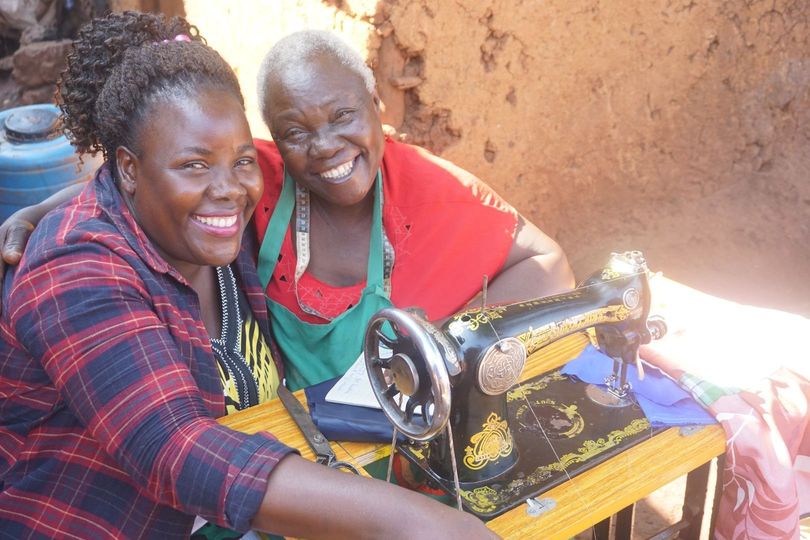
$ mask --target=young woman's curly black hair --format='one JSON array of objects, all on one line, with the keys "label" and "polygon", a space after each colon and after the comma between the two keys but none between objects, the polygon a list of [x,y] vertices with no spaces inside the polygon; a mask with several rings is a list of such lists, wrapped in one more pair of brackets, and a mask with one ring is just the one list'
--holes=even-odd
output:
[{"label": "young woman's curly black hair", "polygon": [[[221,89],[231,93],[244,103],[238,82],[231,68],[217,52],[207,46],[195,27],[182,18],[135,12],[122,12],[93,20],[80,30],[67,59],[67,67],[59,81],[57,97],[68,137],[80,153],[102,152],[105,158],[114,162],[116,149],[123,145],[138,154],[137,137],[150,106],[163,99],[194,96],[202,89]],[[174,41],[177,35],[187,35],[192,41]]]}]

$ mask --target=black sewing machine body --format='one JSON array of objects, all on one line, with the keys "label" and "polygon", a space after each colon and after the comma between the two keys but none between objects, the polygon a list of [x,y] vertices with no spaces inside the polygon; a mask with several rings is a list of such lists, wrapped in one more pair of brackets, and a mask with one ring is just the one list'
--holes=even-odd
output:
[{"label": "black sewing machine body", "polygon": [[[568,426],[586,423],[576,410],[596,411],[589,416],[605,415],[621,424],[638,420],[638,407],[616,414],[632,401],[623,396],[628,390],[624,377],[627,363],[636,361],[638,346],[665,329],[659,324],[649,326],[650,293],[646,263],[639,252],[613,254],[607,265],[570,292],[523,302],[468,310],[455,315],[439,329],[416,314],[390,309],[379,312],[368,326],[365,351],[370,380],[386,414],[399,431],[417,442],[399,450],[445,488],[452,492],[456,483],[469,508],[476,512],[475,501],[503,486],[521,502],[533,488],[525,480],[539,471],[536,457],[537,437],[549,435],[543,430],[524,429],[531,417],[542,425],[536,411],[560,415],[556,425]],[[614,377],[608,397],[590,400],[583,394],[577,406],[535,396],[531,402],[526,391],[515,388],[529,355],[564,337],[593,327],[600,350],[614,359]],[[564,377],[552,377],[554,387],[560,387],[559,398],[565,400],[565,394],[583,393],[582,384],[576,392],[565,388]],[[476,513],[488,515],[491,509],[488,500]],[[390,355],[378,354],[380,344],[391,350]],[[549,381],[533,388],[548,392]],[[396,396],[407,401],[403,410],[396,401]],[[517,504],[513,501],[502,501],[498,508]],[[515,429],[519,423],[522,435],[516,438]],[[594,389],[592,397],[605,392]]]}]

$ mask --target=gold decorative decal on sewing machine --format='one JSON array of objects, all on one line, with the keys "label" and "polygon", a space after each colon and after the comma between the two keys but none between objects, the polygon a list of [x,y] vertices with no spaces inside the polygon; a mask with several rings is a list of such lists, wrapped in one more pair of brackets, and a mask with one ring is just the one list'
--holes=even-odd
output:
[{"label": "gold decorative decal on sewing machine", "polygon": [[592,310],[585,313],[558,321],[552,322],[535,329],[530,328],[528,331],[517,336],[519,340],[523,342],[529,355],[543,347],[570,333],[600,324],[619,322],[628,318],[631,312],[624,304],[609,306]]},{"label": "gold decorative decal on sewing machine", "polygon": [[469,470],[479,470],[488,464],[511,454],[513,450],[513,440],[506,420],[501,419],[496,413],[491,413],[482,426],[483,430],[471,436],[470,441],[472,445],[466,447],[463,462]]},{"label": "gold decorative decal on sewing machine", "polygon": [[606,437],[593,440],[586,440],[583,445],[577,452],[567,454],[561,457],[558,463],[548,466],[557,470],[561,470],[568,467],[572,464],[585,461],[607,450],[616,446],[625,438],[649,430],[651,426],[649,422],[646,418],[634,419],[630,424],[623,429],[610,432]]},{"label": "gold decorative decal on sewing machine", "polygon": [[623,429],[610,432],[606,437],[584,441],[582,446],[574,452],[566,454],[560,457],[559,461],[538,467],[530,474],[524,477],[515,479],[500,489],[495,489],[490,486],[483,486],[469,490],[461,490],[461,496],[468,504],[472,511],[484,514],[491,512],[506,501],[511,500],[515,493],[521,492],[529,486],[536,485],[549,479],[554,472],[562,471],[573,464],[586,461],[620,444],[623,439],[643,432],[651,428],[647,418],[634,420]]},{"label": "gold decorative decal on sewing machine", "polygon": [[621,274],[614,269],[609,267],[607,267],[602,270],[601,274],[601,278],[603,281],[607,281],[620,278]]},{"label": "gold decorative decal on sewing machine", "polygon": [[545,389],[551,382],[568,380],[569,379],[558,370],[523,383],[514,388],[507,393],[507,403],[517,400],[522,402],[527,399],[536,391]]},{"label": "gold decorative decal on sewing machine", "polygon": [[425,460],[427,457],[426,453],[428,448],[428,443],[417,443],[409,447],[410,452],[416,457],[421,460]]},{"label": "gold decorative decal on sewing machine", "polygon": [[467,330],[475,332],[482,324],[489,324],[492,320],[501,319],[507,308],[499,306],[485,308],[483,311],[479,309],[469,310],[455,315],[451,324],[456,323],[460,323]]},{"label": "gold decorative decal on sewing machine", "polygon": [[551,399],[535,399],[519,405],[514,416],[521,432],[535,432],[540,436],[552,439],[567,439],[577,436],[583,431],[585,423],[575,404],[561,404]]},{"label": "gold decorative decal on sewing machine", "polygon": [[499,496],[498,492],[494,489],[488,486],[482,486],[471,490],[461,490],[461,495],[463,499],[467,501],[468,505],[482,513],[486,513],[490,512],[496,508],[496,504],[492,501],[498,500]]}]

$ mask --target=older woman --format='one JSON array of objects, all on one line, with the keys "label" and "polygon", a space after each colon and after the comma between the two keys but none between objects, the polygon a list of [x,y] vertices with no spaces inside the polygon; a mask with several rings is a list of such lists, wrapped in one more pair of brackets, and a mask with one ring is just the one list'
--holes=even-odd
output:
[{"label": "older woman", "polygon": [[[421,307],[432,320],[446,318],[469,303],[481,289],[485,275],[489,282],[487,302],[512,301],[556,293],[573,285],[573,276],[561,248],[473,175],[421,149],[385,139],[380,120],[380,104],[372,74],[357,52],[329,32],[305,31],[286,36],[271,49],[262,63],[258,86],[263,115],[275,142],[256,141],[266,189],[254,219],[260,242],[259,274],[265,285],[275,335],[283,352],[288,386],[297,389],[341,375],[359,354],[365,323],[376,310],[388,305]],[[5,254],[10,254],[36,218],[37,208],[4,225],[17,228],[17,234],[7,234]]]},{"label": "older woman", "polygon": [[551,294],[574,284],[572,276],[559,245],[521,217],[489,188],[472,175],[420,149],[385,139],[380,120],[380,102],[371,72],[356,52],[328,32],[304,31],[285,37],[272,48],[261,65],[258,87],[263,116],[276,143],[258,143],[267,188],[254,220],[262,243],[258,270],[267,287],[268,303],[276,334],[287,362],[287,382],[295,387],[311,385],[343,373],[359,353],[364,325],[375,311],[389,305],[421,307],[431,319],[445,318],[462,308],[480,291],[484,276],[489,277],[488,301],[499,302]]},{"label": "older woman", "polygon": [[312,538],[492,537],[479,520],[397,487],[343,473],[304,460],[268,433],[246,435],[219,425],[215,417],[273,398],[283,372],[272,352],[265,304],[255,271],[252,246],[241,238],[263,191],[257,153],[244,114],[241,92],[232,70],[185,21],[127,12],[93,22],[80,32],[61,85],[62,106],[71,139],[82,152],[101,150],[107,161],[84,191],[66,206],[42,219],[4,296],[0,338],[0,537],[15,538],[189,538],[196,514],[214,524],[244,532],[250,528]]}]

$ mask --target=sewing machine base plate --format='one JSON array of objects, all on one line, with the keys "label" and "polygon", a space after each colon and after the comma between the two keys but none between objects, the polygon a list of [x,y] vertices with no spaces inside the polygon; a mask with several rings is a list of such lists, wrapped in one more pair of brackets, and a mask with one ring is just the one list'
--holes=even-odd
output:
[{"label": "sewing machine base plate", "polygon": [[[509,423],[519,455],[516,465],[502,475],[486,485],[470,486],[461,485],[461,497],[465,510],[485,519],[491,519],[525,502],[528,498],[537,496],[572,477],[600,463],[660,431],[652,427],[637,404],[621,408],[600,406],[592,401],[586,394],[587,384],[567,377],[556,371],[528,380],[507,393]],[[441,477],[428,467],[428,443],[400,445],[397,450],[447,493],[455,493],[453,480]]]}]

